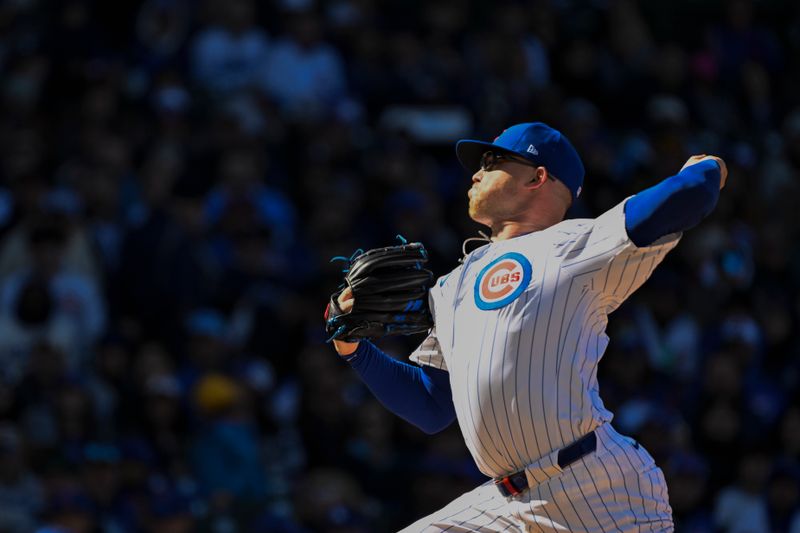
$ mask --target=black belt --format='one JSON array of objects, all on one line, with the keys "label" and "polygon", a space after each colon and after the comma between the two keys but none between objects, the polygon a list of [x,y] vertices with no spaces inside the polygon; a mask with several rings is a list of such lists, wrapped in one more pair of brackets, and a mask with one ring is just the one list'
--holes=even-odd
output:
[{"label": "black belt", "polygon": [[[595,451],[597,444],[597,440],[594,430],[571,444],[558,451],[557,458],[558,466],[563,469],[585,456]],[[507,497],[516,495],[521,493],[529,487],[525,470],[520,471],[494,480],[495,484],[502,494]]]}]

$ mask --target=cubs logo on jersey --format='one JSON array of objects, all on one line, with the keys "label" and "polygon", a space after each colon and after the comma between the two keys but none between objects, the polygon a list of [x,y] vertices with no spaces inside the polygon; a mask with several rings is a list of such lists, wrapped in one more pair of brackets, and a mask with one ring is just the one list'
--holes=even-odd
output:
[{"label": "cubs logo on jersey", "polygon": [[482,310],[493,310],[507,305],[519,296],[529,284],[532,276],[532,266],[526,257],[518,253],[510,252],[498,257],[485,266],[478,275],[475,284],[474,291],[475,305]]}]

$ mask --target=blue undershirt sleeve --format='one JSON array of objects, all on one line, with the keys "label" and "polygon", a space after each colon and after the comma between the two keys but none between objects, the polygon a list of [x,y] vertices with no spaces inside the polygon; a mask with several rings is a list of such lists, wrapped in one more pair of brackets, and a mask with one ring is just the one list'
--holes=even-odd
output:
[{"label": "blue undershirt sleeve", "polygon": [[441,431],[451,424],[455,418],[455,409],[453,403],[448,372],[427,366],[419,367],[393,359],[368,341],[361,341],[356,352],[347,358],[362,380],[379,401],[392,412],[426,432],[431,434]]},{"label": "blue undershirt sleeve", "polygon": [[647,246],[666,235],[692,228],[711,212],[718,200],[721,172],[719,165],[714,160],[705,160],[691,166],[630,198],[625,205],[625,225],[629,238],[638,247]]}]

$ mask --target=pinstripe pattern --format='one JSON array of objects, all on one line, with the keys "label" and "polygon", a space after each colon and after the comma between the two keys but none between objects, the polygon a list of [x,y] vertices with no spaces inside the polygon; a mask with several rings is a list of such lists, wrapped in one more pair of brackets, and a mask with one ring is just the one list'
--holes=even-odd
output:
[{"label": "pinstripe pattern", "polygon": [[[418,521],[404,529],[403,533],[488,531],[547,532],[567,531],[612,532],[674,531],[662,472],[653,464],[651,456],[640,446],[636,447],[606,424],[597,429],[598,441],[597,451],[571,465],[559,473],[532,485],[529,490],[515,497],[505,499],[489,482],[461,496],[439,511]],[[641,491],[636,489],[636,477],[646,480]]]},{"label": "pinstripe pattern", "polygon": [[[488,404],[489,410],[484,409],[487,421],[487,426],[486,431],[494,436],[493,442],[499,442],[500,446],[494,446],[504,459],[507,465],[507,471],[513,471],[515,465],[518,460],[514,461],[510,450],[506,443],[506,434],[500,430],[499,422],[500,418],[496,409],[495,401],[499,404],[504,402],[503,398],[495,399],[496,393],[493,393],[492,388],[493,383],[492,376],[493,363],[495,358],[500,359],[503,353],[495,350],[495,344],[499,323],[499,319],[495,321],[491,342],[486,359],[488,368],[482,370],[477,377],[479,381],[476,385],[478,392],[485,388],[488,398],[488,402],[484,400],[483,404]],[[490,424],[493,422],[496,432],[492,432]],[[505,379],[500,378],[500,386],[504,383]],[[486,350],[482,350],[482,357]],[[482,379],[484,375],[489,379]],[[501,446],[505,454],[500,449]]]},{"label": "pinstripe pattern", "polygon": [[[477,456],[473,453],[479,467],[483,471],[483,467],[495,468],[501,470],[505,467],[497,462],[496,455],[488,452],[489,448],[484,442],[484,440],[491,442],[491,437],[483,435],[477,431],[476,413],[480,410],[473,407],[473,396],[480,396],[471,394],[472,388],[465,386],[463,396],[467,400],[459,404],[466,409],[465,423],[472,423],[472,432],[466,432],[462,425],[462,434],[464,432],[467,445],[470,450],[477,449],[469,446],[480,445],[481,449],[486,450],[486,452]],[[472,361],[467,361],[466,374],[466,380],[477,382],[481,372],[477,369],[480,361],[479,360],[473,365]],[[483,324],[480,347],[483,347],[483,343],[488,325],[488,321]],[[463,412],[456,406],[457,413]],[[473,380],[472,376],[473,372],[475,376]],[[459,416],[459,421],[463,420]]]},{"label": "pinstripe pattern", "polygon": [[[594,220],[568,220],[545,230],[486,245],[468,255],[464,263],[432,287],[429,298],[436,326],[411,356],[411,361],[449,371],[456,415],[467,446],[481,471],[491,477],[499,477],[524,468],[612,420],[612,414],[602,405],[597,380],[597,367],[609,342],[605,330],[609,314],[646,281],[668,252],[678,243],[679,235],[668,236],[646,248],[638,248],[626,237],[623,202]],[[620,437],[610,438],[606,457],[589,472],[585,465],[558,476],[528,470],[532,479],[537,482],[542,503],[515,512],[535,530],[551,531],[553,523],[565,523],[569,528],[628,531],[633,519],[653,523],[670,516],[665,485],[659,470],[645,459],[646,452]],[[531,283],[515,292],[498,308],[477,301],[489,281],[480,277],[511,252],[521,255],[531,263]],[[476,509],[471,503],[456,515],[474,526],[497,532],[510,526],[487,508]],[[462,527],[450,516],[454,528]],[[483,522],[493,515],[494,523]]]}]

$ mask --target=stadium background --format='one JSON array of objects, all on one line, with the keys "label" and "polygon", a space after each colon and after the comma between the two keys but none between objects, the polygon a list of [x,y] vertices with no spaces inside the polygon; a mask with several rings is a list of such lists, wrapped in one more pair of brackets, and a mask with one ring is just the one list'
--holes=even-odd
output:
[{"label": "stadium background", "polygon": [[[479,229],[465,217],[467,176],[457,165],[451,143],[461,136],[492,138],[510,123],[542,119],[566,132],[588,167],[584,193],[570,216],[594,216],[638,190],[676,172],[691,153],[706,152],[724,156],[731,174],[715,213],[688,234],[649,283],[615,314],[600,375],[601,391],[619,429],[643,442],[666,472],[679,532],[800,532],[800,416],[797,330],[800,274],[797,204],[800,160],[800,4],[788,1],[645,1],[625,0],[502,2],[335,0],[207,0],[90,1],[6,0],[0,11],[0,532],[156,532],[359,532],[395,530],[481,482],[455,426],[432,438],[385,412],[324,342],[321,311],[342,276],[328,258],[392,242],[396,233],[428,245],[438,275],[456,266],[463,240]],[[383,348],[403,358],[415,340],[384,341]]]}]

